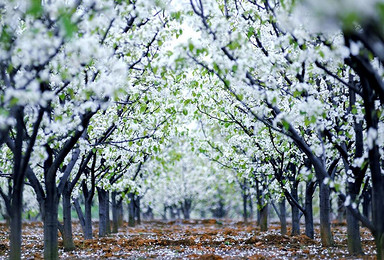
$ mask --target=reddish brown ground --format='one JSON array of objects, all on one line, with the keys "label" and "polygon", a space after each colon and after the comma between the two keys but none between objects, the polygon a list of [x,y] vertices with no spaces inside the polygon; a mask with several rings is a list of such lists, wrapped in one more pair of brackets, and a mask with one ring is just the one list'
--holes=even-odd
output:
[{"label": "reddish brown ground", "polygon": [[[125,226],[121,228],[119,233],[103,238],[97,238],[97,232],[94,232],[95,239],[89,240],[83,240],[79,224],[74,224],[74,230],[76,250],[71,252],[65,252],[60,248],[60,259],[67,259],[186,259],[302,259],[375,259],[374,240],[366,229],[362,228],[362,239],[365,255],[360,257],[348,255],[346,240],[346,228],[342,225],[338,225],[333,228],[336,245],[331,248],[323,248],[317,236],[314,241],[304,235],[298,236],[280,236],[278,224],[271,224],[269,232],[260,232],[255,223],[247,224],[228,221],[203,220],[194,220],[190,221],[181,221],[165,222],[159,221],[147,222],[134,228]],[[43,244],[42,240],[43,228],[40,222],[25,224],[23,234],[23,259],[41,259],[43,251]],[[0,224],[0,259],[6,259],[9,247],[8,236],[8,229],[4,224]]]}]

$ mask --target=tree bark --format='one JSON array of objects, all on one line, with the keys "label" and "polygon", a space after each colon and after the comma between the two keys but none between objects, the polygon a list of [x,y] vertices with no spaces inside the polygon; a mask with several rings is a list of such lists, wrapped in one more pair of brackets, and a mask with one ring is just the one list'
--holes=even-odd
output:
[{"label": "tree bark", "polygon": [[347,225],[347,234],[348,238],[347,241],[349,253],[353,255],[361,255],[363,254],[362,245],[361,247],[360,228],[359,221],[353,216],[349,209],[348,208],[346,213]]},{"label": "tree bark", "polygon": [[339,197],[337,201],[338,206],[337,215],[337,221],[338,223],[342,223],[344,221],[346,214],[346,209],[343,204],[343,202]]},{"label": "tree bark", "polygon": [[369,188],[364,192],[363,196],[363,200],[362,204],[363,210],[363,215],[368,219],[370,219],[370,215],[371,209],[370,210],[371,202],[371,194],[372,192],[370,188]]},{"label": "tree bark", "polygon": [[249,218],[251,222],[254,218],[253,204],[253,200],[251,196],[249,194],[248,198],[249,206]]},{"label": "tree bark", "polygon": [[56,187],[55,178],[50,179],[46,178],[46,197],[44,205],[44,255],[44,259],[58,259],[58,202],[57,191]]},{"label": "tree bark", "polygon": [[315,182],[310,182],[306,184],[306,188],[305,205],[305,215],[304,213],[305,219],[305,233],[309,238],[314,239],[314,231],[313,212],[313,196],[315,189]]},{"label": "tree bark", "polygon": [[135,207],[134,198],[135,194],[131,192],[128,195],[128,196],[130,200],[128,207],[128,226],[133,227],[135,226]]},{"label": "tree bark", "polygon": [[110,192],[108,191],[106,191],[106,230],[107,234],[110,234],[111,232],[111,228],[110,211],[110,201],[109,203]]},{"label": "tree bark", "polygon": [[123,219],[121,215],[122,215],[122,201],[123,200],[115,198],[117,197],[117,193],[118,192],[114,191],[112,193],[112,223],[113,221],[112,228],[112,233],[117,233],[118,231],[118,229],[122,224]]},{"label": "tree bark", "polygon": [[78,217],[83,233],[84,235],[85,233],[85,220],[84,215],[79,202],[77,198],[75,198],[74,201],[75,210],[76,210]]},{"label": "tree bark", "polygon": [[93,238],[92,231],[92,211],[91,213],[92,205],[92,200],[90,199],[85,199],[85,211],[84,218],[85,222],[84,239],[91,239]]},{"label": "tree bark", "polygon": [[12,260],[21,259],[21,255],[22,233],[22,211],[23,207],[22,202],[22,191],[14,190],[13,195],[10,216],[11,214],[10,223],[10,259]]},{"label": "tree bark", "polygon": [[322,245],[325,247],[328,247],[333,246],[333,239],[331,230],[330,211],[331,213],[330,200],[330,189],[328,185],[324,183],[324,178],[320,178],[322,179],[319,179],[319,186],[320,190],[319,194],[320,200],[320,233]]},{"label": "tree bark", "polygon": [[136,196],[135,203],[135,212],[136,220],[136,224],[140,225],[141,223],[141,206],[140,202],[141,200],[140,196]]},{"label": "tree bark", "polygon": [[280,219],[281,227],[281,235],[286,235],[287,231],[286,213],[286,209],[285,200],[284,198],[281,202],[279,202]]},{"label": "tree bark", "polygon": [[[11,149],[13,153],[13,170],[12,174],[13,188],[12,194],[8,201],[10,204],[11,229],[10,236],[10,259],[21,259],[22,226],[22,208],[23,204],[22,200],[23,198],[22,194],[23,192],[24,180],[26,164],[28,163],[30,154],[31,154],[34,141],[33,137],[30,141],[29,150],[23,159],[23,145],[24,127],[23,129],[24,121],[24,107],[20,106],[16,107],[11,109],[11,113],[14,114],[17,123],[16,126],[16,138],[14,144],[14,149]],[[40,120],[36,122],[40,125]]]},{"label": "tree bark", "polygon": [[97,187],[98,196],[99,204],[99,237],[103,237],[107,235],[107,227],[108,223],[107,214],[107,205],[108,203],[107,192],[102,188]]},{"label": "tree bark", "polygon": [[[292,228],[291,235],[294,236],[300,235],[300,214],[299,209],[294,203],[291,205],[292,211]],[[291,193],[292,196],[295,201],[299,202],[298,191],[298,181],[295,180],[292,186]]]},{"label": "tree bark", "polygon": [[73,240],[72,229],[71,207],[71,192],[67,190],[68,188],[68,183],[66,183],[64,190],[62,199],[63,207],[63,242],[64,250],[67,251],[71,251],[75,249],[75,245]]},{"label": "tree bark", "polygon": [[269,211],[268,207],[268,203],[266,203],[260,210],[260,230],[264,232],[264,231],[268,231],[268,215]]},{"label": "tree bark", "polygon": [[246,224],[248,221],[247,206],[247,196],[245,191],[243,189],[242,193],[243,209],[243,219]]},{"label": "tree bark", "polygon": [[184,199],[184,202],[182,208],[183,213],[184,217],[184,219],[188,220],[189,218],[190,220],[190,215],[192,203],[192,200],[190,199]]}]

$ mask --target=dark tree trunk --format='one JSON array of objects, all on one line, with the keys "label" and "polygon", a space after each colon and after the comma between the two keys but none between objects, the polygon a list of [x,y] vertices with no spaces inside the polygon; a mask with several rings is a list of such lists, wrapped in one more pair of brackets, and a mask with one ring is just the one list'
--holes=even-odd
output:
[{"label": "dark tree trunk", "polygon": [[243,190],[242,193],[243,209],[243,219],[246,224],[248,220],[247,207],[247,198],[246,191]]},{"label": "dark tree trunk", "polygon": [[46,178],[46,197],[44,205],[44,259],[58,259],[58,201],[56,184],[55,179],[55,175],[53,176],[51,175],[52,178]]},{"label": "dark tree trunk", "polygon": [[75,249],[75,245],[73,239],[72,228],[71,207],[71,193],[68,189],[68,182],[65,186],[63,193],[62,201],[63,205],[63,235],[62,233],[64,250],[67,251],[71,251]]},{"label": "dark tree trunk", "polygon": [[[291,205],[292,211],[292,228],[291,235],[294,236],[300,235],[300,214],[299,209],[294,203]],[[298,192],[298,181],[295,180],[292,186],[291,194],[294,200],[298,202],[299,201]]]},{"label": "dark tree trunk", "polygon": [[[382,260],[384,259],[384,193],[384,178],[381,172],[381,160],[379,150],[377,143],[377,138],[376,134],[378,130],[379,115],[375,104],[378,98],[381,102],[381,106],[383,106],[382,78],[377,75],[375,70],[367,57],[361,55],[355,56],[351,55],[346,61],[356,72],[359,76],[362,87],[362,93],[361,95],[364,101],[366,125],[369,137],[371,134],[371,142],[367,144],[369,145],[368,152],[369,166],[371,174],[372,192],[372,228],[371,230],[375,239],[377,254],[377,259]],[[350,34],[345,33],[347,45],[352,39]],[[368,38],[366,42],[374,42],[377,40]],[[374,37],[378,37],[373,33],[366,34],[364,35],[371,35]]]},{"label": "dark tree trunk", "polygon": [[219,199],[217,207],[212,208],[211,211],[214,218],[221,218],[225,217],[226,213],[224,207],[224,202],[222,198],[220,196],[220,199]]},{"label": "dark tree trunk", "polygon": [[78,200],[79,199],[74,199],[74,203],[77,214],[83,231],[84,237],[84,239],[92,239],[92,228],[91,209],[91,203],[87,202],[87,200],[86,199],[85,206],[85,213],[84,215]]},{"label": "dark tree trunk", "polygon": [[134,227],[135,225],[135,202],[134,200],[135,194],[131,192],[128,195],[128,196],[130,200],[128,207],[128,224],[130,227]]},{"label": "dark tree trunk", "polygon": [[[29,157],[32,151],[32,146],[35,140],[34,136],[30,141],[29,151],[27,151],[24,158],[22,153],[23,149],[24,127],[23,129],[24,121],[24,107],[18,106],[11,109],[11,113],[14,113],[17,121],[16,128],[16,137],[14,145],[13,156],[13,170],[12,174],[13,188],[11,197],[8,198],[8,202],[10,202],[10,207],[8,203],[8,210],[10,210],[11,223],[10,242],[10,259],[20,259],[21,257],[22,226],[22,215],[23,197],[22,195],[23,191],[25,171],[26,165],[29,161]],[[40,124],[39,119],[35,124]]]},{"label": "dark tree trunk", "polygon": [[79,202],[77,198],[75,198],[74,201],[75,210],[76,210],[78,217],[83,233],[84,235],[85,233],[85,220],[84,215]]},{"label": "dark tree trunk", "polygon": [[174,205],[169,207],[170,215],[170,219],[174,220],[175,218],[176,220],[177,214],[177,210],[175,206]]},{"label": "dark tree trunk", "polygon": [[182,206],[182,210],[184,217],[184,219],[188,220],[189,218],[190,220],[190,215],[192,203],[192,199],[184,199],[184,202]]},{"label": "dark tree trunk", "polygon": [[[375,240],[377,251],[377,259],[384,259],[384,201],[384,178],[381,172],[380,164],[381,160],[378,146],[376,142],[378,140],[373,140],[370,148],[368,152],[370,171],[371,169],[372,191],[372,221],[375,228],[373,233]],[[368,132],[371,131],[378,131],[378,115],[375,107],[374,92],[372,88],[375,88],[374,82],[370,82],[370,80],[375,80],[368,75],[363,75],[361,79],[363,86],[363,95]],[[380,88],[380,86],[376,86],[376,88]],[[363,70],[362,74],[365,74]]]},{"label": "dark tree trunk", "polygon": [[281,227],[281,235],[286,235],[287,231],[286,213],[286,209],[285,200],[284,198],[280,203],[279,201],[279,211],[280,215],[279,216]]},{"label": "dark tree trunk", "polygon": [[[148,217],[148,220],[153,220],[154,218],[153,210],[149,205],[148,207],[147,213]],[[205,213],[201,213],[204,214],[205,216]]]},{"label": "dark tree trunk", "polygon": [[165,205],[164,205],[162,218],[163,220],[167,220],[167,215],[166,217],[167,212],[167,208],[169,208]]},{"label": "dark tree trunk", "polygon": [[103,237],[107,235],[107,226],[109,223],[107,222],[109,222],[107,218],[107,207],[109,203],[107,193],[107,191],[106,191],[102,188],[97,187],[98,196],[99,204],[99,237]]},{"label": "dark tree trunk", "polygon": [[181,215],[182,209],[180,207],[176,207],[175,205],[174,209],[176,212],[177,219],[181,219]]},{"label": "dark tree trunk", "polygon": [[347,210],[346,214],[347,222],[347,235],[348,237],[347,241],[349,253],[353,255],[361,255],[363,254],[362,245],[361,247],[360,228],[359,221],[354,217],[350,211],[351,210]]},{"label": "dark tree trunk", "polygon": [[82,183],[82,188],[84,196],[84,202],[85,206],[84,215],[78,200],[78,198],[74,199],[74,203],[75,207],[80,223],[81,224],[84,236],[84,239],[91,239],[93,238],[92,231],[92,216],[91,212],[92,204],[93,192],[88,190],[88,189],[86,184],[84,180]]},{"label": "dark tree trunk", "polygon": [[84,218],[85,222],[84,239],[91,239],[93,238],[92,231],[92,210],[91,212],[92,206],[92,199],[85,199],[85,211]]},{"label": "dark tree trunk", "polygon": [[254,216],[253,205],[253,201],[251,196],[249,195],[248,199],[249,203],[249,217],[251,221],[253,220]]},{"label": "dark tree trunk", "polygon": [[319,205],[320,209],[320,233],[322,245],[325,247],[328,247],[333,246],[333,239],[331,229],[330,212],[331,214],[330,199],[330,189],[328,185],[324,183],[324,178],[320,178],[319,181],[319,193],[320,201]]},{"label": "dark tree trunk", "polygon": [[313,195],[315,191],[315,182],[308,182],[306,185],[305,207],[305,215],[304,213],[305,219],[305,233],[309,238],[314,239],[314,232],[313,213]]},{"label": "dark tree trunk", "polygon": [[118,220],[118,224],[120,227],[123,226],[124,217],[123,204],[122,199],[119,199],[117,206]]},{"label": "dark tree trunk", "polygon": [[261,208],[263,204],[262,197],[262,192],[260,188],[260,186],[259,179],[258,181],[255,177],[256,198],[257,206],[257,222],[260,227],[261,219]]},{"label": "dark tree trunk", "polygon": [[121,215],[122,211],[122,200],[116,198],[117,194],[117,192],[113,191],[112,194],[112,218],[113,222],[112,229],[112,233],[116,233],[118,232],[118,228],[121,227],[122,223],[122,219]]},{"label": "dark tree trunk", "polygon": [[346,209],[344,205],[342,200],[339,197],[337,201],[338,206],[337,215],[337,221],[338,223],[342,223],[344,221],[346,214]]},{"label": "dark tree trunk", "polygon": [[371,194],[372,192],[370,188],[369,188],[364,192],[363,196],[363,200],[362,204],[363,210],[363,215],[368,219],[370,219],[370,214],[371,208],[370,210],[371,202]]},{"label": "dark tree trunk", "polygon": [[263,231],[268,231],[268,214],[269,212],[268,207],[268,203],[266,203],[260,210],[260,230]]},{"label": "dark tree trunk", "polygon": [[141,206],[140,202],[141,200],[140,196],[137,196],[135,200],[135,210],[136,222],[139,226],[141,223]]},{"label": "dark tree trunk", "polygon": [[22,211],[23,207],[22,202],[22,191],[15,191],[14,189],[11,208],[10,229],[10,259],[21,259],[21,253],[22,233]]},{"label": "dark tree trunk", "polygon": [[106,230],[107,234],[110,234],[111,232],[111,228],[110,211],[110,201],[109,203],[110,192],[108,191],[106,191]]}]

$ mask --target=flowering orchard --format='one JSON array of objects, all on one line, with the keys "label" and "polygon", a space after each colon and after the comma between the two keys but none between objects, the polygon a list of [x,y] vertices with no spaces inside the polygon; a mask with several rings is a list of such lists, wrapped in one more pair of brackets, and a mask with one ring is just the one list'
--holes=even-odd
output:
[{"label": "flowering orchard", "polygon": [[[247,220],[255,210],[261,230],[268,230],[268,218],[273,208],[280,220],[282,235],[287,232],[287,213],[291,218],[291,235],[300,235],[300,218],[304,215],[305,235],[314,239],[314,207],[319,208],[321,245],[328,247],[334,245],[331,223],[332,208],[329,200],[337,200],[340,208],[344,208],[348,234],[347,243],[350,254],[363,254],[359,225],[367,227],[374,237],[378,259],[384,259],[384,179],[383,173],[384,139],[383,109],[384,99],[384,59],[384,3],[380,0],[359,1],[271,0],[202,0],[179,1],[171,0],[101,1],[85,0],[53,1],[48,0],[0,1],[0,189],[2,214],[10,223],[10,259],[21,259],[23,212],[34,212],[40,215],[44,225],[44,258],[58,259],[58,229],[66,250],[74,250],[71,212],[75,209],[85,240],[93,237],[92,206],[98,198],[99,237],[117,231],[123,219],[123,205],[128,204],[130,226],[140,221],[142,216],[183,217],[187,219],[199,212],[201,216],[225,217],[233,207]],[[233,196],[241,197],[241,203],[234,203]]]}]

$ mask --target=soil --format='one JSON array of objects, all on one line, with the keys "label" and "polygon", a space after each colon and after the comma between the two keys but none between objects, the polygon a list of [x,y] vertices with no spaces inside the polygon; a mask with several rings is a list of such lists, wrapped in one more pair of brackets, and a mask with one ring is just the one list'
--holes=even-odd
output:
[{"label": "soil", "polygon": [[[99,238],[97,234],[97,223],[94,223],[94,239],[84,241],[79,223],[73,223],[76,250],[69,252],[65,252],[62,247],[61,237],[59,237],[60,259],[375,259],[375,246],[373,238],[369,231],[365,228],[361,228],[362,243],[365,255],[361,256],[354,256],[349,254],[347,249],[346,228],[343,224],[335,224],[333,228],[335,247],[323,248],[317,235],[313,240],[304,235],[292,236],[280,234],[280,226],[276,223],[272,223],[268,232],[261,232],[254,221],[248,224],[226,220],[221,220],[207,219],[209,220],[171,221],[149,221],[135,227],[128,227],[126,223],[120,228],[118,233]],[[22,259],[42,259],[43,251],[43,226],[41,222],[32,222],[23,224],[23,236]],[[0,259],[7,259],[9,251],[8,228],[3,222],[0,226]],[[319,234],[318,226],[315,234]],[[288,227],[288,235],[290,231]]]}]

